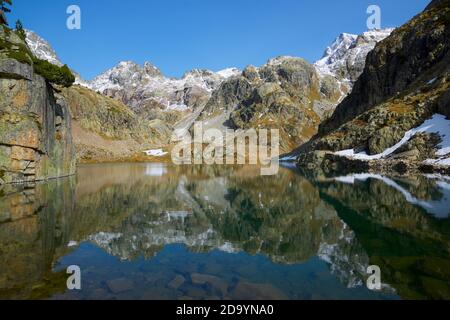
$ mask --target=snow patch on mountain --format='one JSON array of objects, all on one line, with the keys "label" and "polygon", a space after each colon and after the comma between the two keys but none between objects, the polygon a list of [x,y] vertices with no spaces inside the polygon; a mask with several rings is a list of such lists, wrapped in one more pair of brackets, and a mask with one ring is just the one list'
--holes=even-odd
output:
[{"label": "snow patch on mountain", "polygon": [[34,55],[41,60],[45,60],[55,65],[59,66],[63,66],[63,64],[58,57],[56,53],[49,43],[45,40],[32,31],[26,29],[26,41],[28,46]]},{"label": "snow patch on mountain", "polygon": [[438,164],[444,165],[448,163],[447,158],[450,153],[450,120],[447,120],[445,116],[440,114],[434,114],[432,118],[427,120],[421,125],[406,132],[403,138],[398,143],[379,154],[373,155],[369,155],[365,152],[355,153],[354,149],[343,150],[335,153],[337,155],[365,161],[384,159],[391,155],[414,137],[418,133],[438,134],[441,138],[441,143],[438,143],[436,155],[440,159],[436,160],[428,160],[430,165],[434,161]]},{"label": "snow patch on mountain", "polygon": [[194,97],[209,96],[222,82],[231,77],[239,75],[242,72],[235,68],[230,68],[217,72],[213,72],[209,70],[195,69],[185,73],[181,79],[169,78],[164,76],[159,69],[154,66],[150,63],[146,62],[143,67],[131,61],[124,61],[90,81],[88,87],[103,94],[107,94],[119,92],[123,95],[127,95],[131,97],[127,103],[134,109],[139,109],[143,103],[152,101],[158,104],[168,111],[174,110],[185,111],[191,107],[186,102],[187,96]]},{"label": "snow patch on mountain", "polygon": [[240,70],[236,68],[228,68],[217,72],[217,76],[218,75],[224,79],[227,79],[236,76],[240,75]]},{"label": "snow patch on mountain", "polygon": [[[44,39],[31,30],[25,30],[26,34],[26,42],[32,53],[39,59],[47,61],[51,63],[60,67],[64,65],[61,61],[52,47],[49,42]],[[75,84],[78,84],[87,87],[87,83],[79,74],[72,70],[71,70],[75,77]]]}]

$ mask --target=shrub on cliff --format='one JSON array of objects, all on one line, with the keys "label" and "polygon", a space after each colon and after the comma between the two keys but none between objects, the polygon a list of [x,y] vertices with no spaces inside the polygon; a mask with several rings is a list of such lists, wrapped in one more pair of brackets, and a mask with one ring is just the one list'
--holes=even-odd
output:
[{"label": "shrub on cliff", "polygon": [[75,81],[75,77],[70,70],[67,65],[60,67],[52,64],[47,61],[38,59],[37,58],[33,58],[34,71],[38,74],[42,76],[51,83],[52,83],[66,87],[70,87]]}]

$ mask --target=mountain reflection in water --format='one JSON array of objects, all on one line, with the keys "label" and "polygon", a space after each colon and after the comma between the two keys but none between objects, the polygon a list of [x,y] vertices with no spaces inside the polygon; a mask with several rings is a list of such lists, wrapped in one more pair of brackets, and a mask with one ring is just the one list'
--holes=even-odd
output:
[{"label": "mountain reflection in water", "polygon": [[[104,164],[79,167],[77,176],[33,185],[0,186],[0,298],[13,299],[397,299],[450,299],[450,272],[449,179],[441,176],[422,176],[398,179],[369,175],[362,175],[333,178],[311,178],[289,169],[281,169],[276,177],[262,177],[258,167],[173,166],[162,164]],[[368,265],[377,265],[381,267],[383,287],[381,292],[369,291],[365,286]],[[66,290],[66,267],[77,264],[82,269],[82,291]]]}]

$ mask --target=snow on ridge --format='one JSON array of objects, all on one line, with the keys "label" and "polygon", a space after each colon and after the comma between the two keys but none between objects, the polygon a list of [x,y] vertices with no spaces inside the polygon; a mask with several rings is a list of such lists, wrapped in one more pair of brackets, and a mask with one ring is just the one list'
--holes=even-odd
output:
[{"label": "snow on ridge", "polygon": [[398,143],[379,154],[373,155],[368,155],[366,152],[356,153],[351,149],[335,152],[336,155],[364,161],[377,160],[384,159],[392,154],[413,138],[417,133],[433,133],[441,135],[442,142],[437,146],[438,148],[436,155],[440,159],[436,160],[432,159],[427,161],[430,162],[437,161],[442,165],[450,165],[450,161],[447,157],[450,152],[450,120],[447,120],[445,116],[440,114],[434,114],[432,118],[427,120],[421,125],[406,132],[403,138]]},{"label": "snow on ridge", "polygon": [[[366,57],[369,52],[374,49],[375,45],[389,36],[394,29],[383,29],[379,30],[373,30],[367,31],[360,35],[342,33],[326,50],[322,58],[314,64],[320,76],[330,75],[335,76],[344,68],[357,64],[361,65],[360,71],[362,72]],[[351,84],[352,80],[347,77],[344,77],[343,81]]]},{"label": "snow on ridge", "polygon": [[240,74],[240,70],[236,68],[228,68],[221,70],[215,73],[218,75],[223,78],[227,79]]},{"label": "snow on ridge", "polygon": [[273,58],[268,61],[267,64],[267,65],[272,66],[277,66],[281,65],[285,62],[291,60],[293,60],[302,59],[298,57],[288,56],[279,56],[274,58]]},{"label": "snow on ridge", "polygon": [[364,32],[361,36],[365,38],[372,38],[370,39],[379,42],[383,40],[389,36],[395,29],[396,28],[387,28],[383,29],[377,29],[371,30]]},{"label": "snow on ridge", "polygon": [[325,74],[333,74],[330,67],[332,65],[338,61],[343,58],[350,48],[355,42],[358,36],[351,34],[343,33],[337,38],[335,40],[326,50],[322,58],[315,63],[316,67]]},{"label": "snow on ridge", "polygon": [[53,48],[51,47],[50,43],[42,38],[34,32],[30,30],[25,30],[26,34],[26,42],[28,46],[31,50],[34,55],[38,58],[49,62],[58,66],[63,66],[63,63],[61,62]]},{"label": "snow on ridge", "polygon": [[[131,61],[122,61],[117,65],[98,76],[88,83],[89,87],[93,90],[103,93],[107,90],[117,91],[122,90],[133,96],[134,95],[138,96],[142,99],[153,100],[164,106],[166,111],[185,111],[189,109],[185,102],[184,97],[181,93],[191,89],[198,93],[209,94],[228,78],[240,74],[239,70],[235,68],[231,68],[225,69],[216,73],[210,70],[196,69],[186,72],[181,79],[165,77],[159,69],[149,62],[147,62],[142,66]],[[138,107],[134,105],[130,107]]]}]

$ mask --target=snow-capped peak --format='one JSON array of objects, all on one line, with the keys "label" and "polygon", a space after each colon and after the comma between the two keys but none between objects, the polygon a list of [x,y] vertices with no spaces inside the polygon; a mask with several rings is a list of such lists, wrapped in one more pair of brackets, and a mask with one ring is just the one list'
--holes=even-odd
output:
[{"label": "snow-capped peak", "polygon": [[280,56],[273,58],[268,61],[267,64],[267,65],[272,66],[277,66],[281,65],[286,62],[290,60],[294,60],[299,59],[298,57],[286,56]]},{"label": "snow-capped peak", "polygon": [[[55,65],[59,66],[63,66],[63,64],[50,44],[50,43],[42,38],[34,32],[29,30],[25,30],[26,34],[26,42],[32,53],[39,59],[47,61]],[[83,86],[87,86],[87,82],[82,79],[80,75],[72,70],[75,77],[75,83]]]},{"label": "snow-capped peak", "polygon": [[371,30],[358,35],[343,33],[326,49],[322,58],[315,63],[319,75],[324,76],[328,75],[333,76],[344,82],[351,88],[352,85],[362,73],[364,69],[366,58],[369,52],[373,50],[378,42],[382,41],[390,35],[394,29],[383,29],[381,30]]},{"label": "snow-capped peak", "polygon": [[169,78],[164,76],[159,69],[149,62],[145,62],[143,66],[137,64],[131,61],[124,61],[90,81],[88,85],[91,89],[107,94],[114,97],[118,97],[134,109],[138,110],[147,104],[158,105],[164,110],[185,110],[192,107],[196,100],[203,96],[209,96],[213,90],[217,88],[222,82],[228,78],[239,74],[241,72],[234,68],[225,69],[216,73],[209,70],[199,69],[195,69],[185,73],[181,79]]},{"label": "snow-capped peak", "polygon": [[63,64],[58,57],[56,53],[49,43],[45,40],[32,31],[26,29],[26,41],[28,46],[36,57],[42,60],[45,60],[55,65],[62,66]]},{"label": "snow-capped peak", "polygon": [[[342,33],[326,50],[321,60],[317,61],[316,64],[318,66],[328,66],[333,64],[340,60],[347,54],[350,47],[354,45],[358,36],[353,34]],[[330,71],[328,68],[324,71]]]}]

